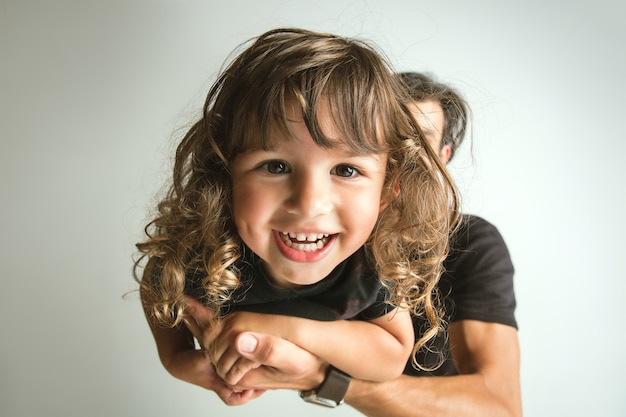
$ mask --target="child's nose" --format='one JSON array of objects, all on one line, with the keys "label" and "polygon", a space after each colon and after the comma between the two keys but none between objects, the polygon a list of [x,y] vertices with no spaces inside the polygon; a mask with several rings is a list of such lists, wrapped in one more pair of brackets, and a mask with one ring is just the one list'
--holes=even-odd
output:
[{"label": "child's nose", "polygon": [[303,217],[310,218],[317,217],[329,213],[332,209],[331,189],[329,181],[312,176],[305,176],[293,182],[291,197],[287,203],[289,212]]}]

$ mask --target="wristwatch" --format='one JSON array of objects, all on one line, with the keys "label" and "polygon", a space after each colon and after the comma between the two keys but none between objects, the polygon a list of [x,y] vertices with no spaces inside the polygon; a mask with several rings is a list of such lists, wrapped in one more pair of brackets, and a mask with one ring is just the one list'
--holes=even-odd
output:
[{"label": "wristwatch", "polygon": [[350,383],[351,377],[345,373],[332,366],[329,366],[327,374],[320,386],[315,389],[300,392],[300,395],[303,400],[307,402],[333,408],[341,405]]}]

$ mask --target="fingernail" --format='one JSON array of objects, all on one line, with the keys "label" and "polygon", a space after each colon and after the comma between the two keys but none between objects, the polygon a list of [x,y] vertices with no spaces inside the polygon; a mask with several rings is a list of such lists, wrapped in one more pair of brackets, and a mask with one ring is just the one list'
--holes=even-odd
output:
[{"label": "fingernail", "polygon": [[241,335],[238,341],[238,350],[243,353],[253,353],[257,346],[258,342],[256,338],[248,333]]}]

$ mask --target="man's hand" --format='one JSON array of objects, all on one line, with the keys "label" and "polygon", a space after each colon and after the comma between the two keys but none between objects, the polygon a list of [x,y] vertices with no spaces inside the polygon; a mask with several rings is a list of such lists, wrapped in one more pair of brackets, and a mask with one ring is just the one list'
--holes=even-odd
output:
[{"label": "man's hand", "polygon": [[241,355],[243,361],[232,367],[228,375],[229,379],[236,381],[235,388],[244,389],[283,389],[306,390],[319,386],[323,381],[328,364],[324,362],[309,352],[286,340],[272,335],[249,332],[244,332],[239,334],[235,340],[237,352]]},{"label": "man's hand", "polygon": [[229,386],[217,373],[208,351],[204,347],[211,347],[218,330],[214,328],[214,313],[192,297],[186,297],[187,306],[186,311],[185,324],[204,349],[186,351],[177,355],[166,367],[174,376],[215,392],[226,405],[242,405],[264,393],[264,389],[240,389]]},{"label": "man's hand", "polygon": [[168,371],[180,379],[185,380],[194,384],[215,392],[224,403],[231,406],[244,404],[251,400],[256,398],[263,394],[265,390],[251,389],[238,389],[229,386],[218,376],[210,359],[204,350],[191,350],[177,354],[168,367]]},{"label": "man's hand", "polygon": [[[226,385],[236,390],[293,389],[306,390],[318,386],[323,380],[328,364],[293,343],[274,335],[247,330],[258,330],[258,323],[266,322],[270,316],[256,313],[233,313],[226,321],[237,322],[237,326],[228,326],[228,337],[221,336],[222,325],[215,326],[214,313],[193,298],[186,297],[186,325],[205,350],[215,366],[217,375],[223,379]],[[229,346],[215,346],[215,342],[218,337]],[[250,324],[249,329],[244,328],[246,323]]]}]

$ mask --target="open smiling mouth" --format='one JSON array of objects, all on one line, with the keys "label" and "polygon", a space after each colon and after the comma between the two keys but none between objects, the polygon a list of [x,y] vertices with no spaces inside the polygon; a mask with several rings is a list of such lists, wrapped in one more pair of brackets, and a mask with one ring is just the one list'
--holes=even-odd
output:
[{"label": "open smiling mouth", "polygon": [[305,252],[313,252],[322,249],[329,241],[333,235],[317,233],[311,233],[307,234],[303,233],[297,233],[289,232],[291,233],[279,232],[278,234],[286,246],[295,250]]}]

